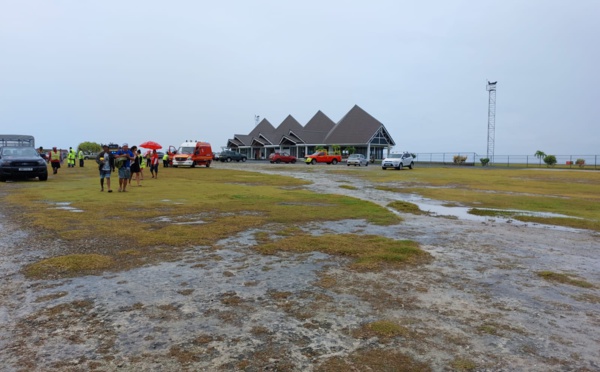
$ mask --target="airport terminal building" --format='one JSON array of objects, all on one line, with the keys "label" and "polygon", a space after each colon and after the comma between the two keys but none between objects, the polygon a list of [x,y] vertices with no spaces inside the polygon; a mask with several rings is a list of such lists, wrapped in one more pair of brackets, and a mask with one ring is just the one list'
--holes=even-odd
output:
[{"label": "airport terminal building", "polygon": [[289,114],[276,128],[266,119],[261,120],[251,132],[245,135],[237,134],[227,141],[227,147],[246,155],[248,159],[267,159],[270,154],[277,151],[284,151],[300,158],[313,153],[316,148],[325,148],[333,152],[333,146],[338,145],[342,151],[348,148],[354,148],[355,153],[363,154],[368,158],[372,156],[376,159],[382,159],[388,154],[395,143],[384,125],[361,108],[355,105],[343,118],[336,123],[326,116],[323,112],[319,111],[303,126]]}]

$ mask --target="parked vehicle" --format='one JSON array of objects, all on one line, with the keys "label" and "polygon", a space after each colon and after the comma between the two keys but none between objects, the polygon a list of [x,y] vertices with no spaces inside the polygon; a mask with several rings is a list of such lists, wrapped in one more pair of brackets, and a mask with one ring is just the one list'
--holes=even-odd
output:
[{"label": "parked vehicle", "polygon": [[297,159],[296,157],[286,152],[275,152],[269,155],[269,159],[270,163],[276,163],[278,164],[282,162],[287,163],[294,163],[298,160]]},{"label": "parked vehicle", "polygon": [[0,134],[0,147],[12,146],[23,147],[35,147],[35,141],[34,136],[28,135],[6,135]]},{"label": "parked vehicle", "polygon": [[394,168],[399,170],[406,166],[410,169],[412,169],[414,165],[414,159],[411,153],[406,152],[402,154],[396,153],[391,154],[382,161],[382,169],[385,170],[388,168]]},{"label": "parked vehicle", "polygon": [[172,158],[172,167],[195,167],[196,165],[209,167],[213,159],[213,155],[211,145],[206,142],[186,141],[181,145]]},{"label": "parked vehicle", "polygon": [[353,165],[356,166],[362,166],[360,165],[368,166],[369,162],[367,158],[362,154],[352,154],[346,159],[347,166]]},{"label": "parked vehicle", "polygon": [[86,160],[95,159],[97,155],[97,153],[93,152],[84,152],[84,159]]},{"label": "parked vehicle", "polygon": [[9,179],[14,179],[39,178],[40,181],[46,181],[48,177],[47,163],[33,147],[13,146],[8,146],[0,148],[0,181],[5,181]]},{"label": "parked vehicle", "polygon": [[240,153],[234,151],[228,150],[223,150],[219,155],[219,161],[224,162],[230,162],[234,160],[238,162],[240,161],[244,162],[248,159],[247,158],[246,156]]},{"label": "parked vehicle", "polygon": [[310,155],[305,158],[305,162],[308,166],[310,164],[323,163],[332,164],[334,165],[338,163],[342,160],[340,155],[335,154],[331,155],[325,150],[320,150],[311,155]]}]

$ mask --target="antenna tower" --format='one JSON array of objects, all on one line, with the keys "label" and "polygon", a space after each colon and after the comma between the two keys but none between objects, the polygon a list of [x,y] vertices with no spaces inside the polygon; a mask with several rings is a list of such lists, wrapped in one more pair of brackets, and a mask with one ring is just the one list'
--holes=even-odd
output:
[{"label": "antenna tower", "polygon": [[255,115],[254,117],[255,121],[255,126],[258,125],[259,121],[260,121],[260,117],[259,115]]},{"label": "antenna tower", "polygon": [[490,160],[490,164],[494,162],[495,131],[496,100],[496,87],[497,81],[493,82],[488,81],[487,84],[486,89],[489,93],[488,114],[488,127],[487,150],[487,158]]}]

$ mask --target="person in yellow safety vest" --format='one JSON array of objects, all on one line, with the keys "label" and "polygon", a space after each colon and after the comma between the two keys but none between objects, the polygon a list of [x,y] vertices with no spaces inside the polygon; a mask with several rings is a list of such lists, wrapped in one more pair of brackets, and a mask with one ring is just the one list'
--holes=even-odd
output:
[{"label": "person in yellow safety vest", "polygon": [[67,157],[67,161],[68,165],[69,168],[74,167],[75,167],[75,161],[76,155],[74,150],[70,147],[69,150]]},{"label": "person in yellow safety vest", "polygon": [[53,148],[49,155],[49,161],[51,164],[53,170],[53,174],[57,174],[58,169],[60,168],[61,156],[61,152],[56,149],[58,148],[54,147]]},{"label": "person in yellow safety vest", "polygon": [[166,152],[163,156],[163,167],[168,167],[169,165],[169,156]]},{"label": "person in yellow safety vest", "polygon": [[78,156],[79,162],[79,166],[82,167],[84,166],[84,154],[82,150],[80,149],[79,148]]}]

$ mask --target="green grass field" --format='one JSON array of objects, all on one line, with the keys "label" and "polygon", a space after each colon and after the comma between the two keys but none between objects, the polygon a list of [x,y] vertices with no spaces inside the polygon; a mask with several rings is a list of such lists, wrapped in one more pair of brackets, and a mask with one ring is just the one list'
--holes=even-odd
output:
[{"label": "green grass field", "polygon": [[[273,230],[273,236],[285,234],[282,240],[288,249],[299,252],[315,250],[353,257],[359,266],[376,268],[388,263],[411,261],[400,246],[394,248],[396,243],[373,238],[360,239],[356,236],[330,236],[331,246],[327,244],[328,239],[309,238],[297,227],[310,222],[362,219],[374,224],[386,225],[401,223],[402,219],[389,209],[395,209],[405,213],[421,213],[409,203],[396,203],[385,208],[374,203],[342,195],[316,193],[302,189],[307,182],[292,177],[262,174],[257,172],[214,168],[186,169],[160,168],[158,179],[149,179],[148,170],[142,187],[130,186],[127,193],[119,193],[117,174],[113,173],[113,193],[101,192],[96,167],[89,161],[86,168],[63,168],[46,182],[28,181],[1,183],[0,189],[13,212],[11,217],[40,233],[42,237],[65,242],[64,260],[43,263],[26,271],[30,276],[75,275],[108,268],[123,269],[156,260],[172,259],[179,249],[200,245],[214,247],[219,240],[250,229]],[[517,219],[600,231],[600,172],[525,170],[506,170],[486,168],[417,168],[411,171],[381,171],[377,169],[361,172],[332,167],[326,171],[367,179],[376,188],[390,192],[416,193],[424,197],[445,201],[451,205],[473,206],[473,213],[507,216],[514,210],[558,213],[569,217],[538,217],[514,215]],[[278,249],[269,236],[263,236],[259,252],[272,253]],[[352,241],[360,241],[365,250],[359,257],[352,247]],[[408,254],[420,255],[418,247],[404,241],[405,246],[415,250]],[[300,168],[299,172],[315,172],[312,168]],[[94,259],[98,264],[84,265],[85,261]],[[339,186],[354,191],[352,184]],[[81,254],[102,255],[82,258]],[[391,251],[383,249],[387,244]]]}]

